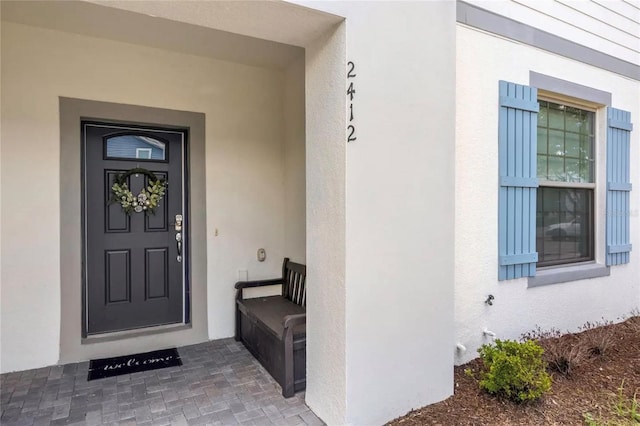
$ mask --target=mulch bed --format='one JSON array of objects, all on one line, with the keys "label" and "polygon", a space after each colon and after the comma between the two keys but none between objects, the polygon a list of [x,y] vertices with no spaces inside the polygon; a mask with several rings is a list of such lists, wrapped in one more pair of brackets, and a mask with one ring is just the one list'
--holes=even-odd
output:
[{"label": "mulch bed", "polygon": [[551,372],[553,380],[552,389],[539,401],[526,404],[518,404],[489,395],[479,388],[477,381],[464,373],[468,367],[477,372],[481,364],[479,359],[455,368],[455,394],[446,400],[414,411],[389,423],[394,426],[437,425],[585,425],[584,414],[589,413],[603,425],[610,421],[616,425],[640,425],[629,418],[616,417],[614,406],[618,399],[618,391],[624,380],[623,393],[629,401],[637,391],[637,399],[640,403],[640,316],[635,316],[619,324],[606,326],[576,334],[568,334],[558,338],[573,341],[589,342],[589,333],[611,333],[611,345],[603,356],[588,353],[567,378],[556,372]]}]

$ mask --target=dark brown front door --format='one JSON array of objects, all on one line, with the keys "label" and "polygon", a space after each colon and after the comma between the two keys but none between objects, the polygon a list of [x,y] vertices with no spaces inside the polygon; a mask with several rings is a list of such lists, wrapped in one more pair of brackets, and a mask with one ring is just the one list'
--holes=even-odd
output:
[{"label": "dark brown front door", "polygon": [[[187,220],[183,206],[185,193],[183,162],[186,145],[186,132],[83,121],[83,198],[84,218],[85,326],[86,334],[104,333],[181,322],[185,321],[185,249]],[[123,176],[136,204],[133,211],[126,212],[120,199],[114,201],[113,185],[117,176]],[[155,178],[166,180],[165,193],[152,213],[149,197],[139,195]],[[137,168],[140,173],[130,173]]]}]

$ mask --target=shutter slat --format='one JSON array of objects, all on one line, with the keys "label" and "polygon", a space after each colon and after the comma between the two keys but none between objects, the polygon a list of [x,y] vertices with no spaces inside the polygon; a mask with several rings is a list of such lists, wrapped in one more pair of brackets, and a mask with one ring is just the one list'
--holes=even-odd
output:
[{"label": "shutter slat", "polygon": [[632,250],[632,246],[631,244],[627,244],[625,245],[612,245],[607,247],[607,253],[610,254],[628,253]]},{"label": "shutter slat", "polygon": [[608,190],[617,191],[626,191],[628,192],[632,190],[632,184],[630,183],[616,182],[610,182],[608,183],[607,184],[607,188]]},{"label": "shutter slat", "polygon": [[630,242],[630,193],[632,186],[630,179],[630,133],[633,128],[629,112],[613,108],[607,108],[607,115],[607,184],[606,239],[607,243],[606,252],[606,265],[617,265],[629,262],[632,246]]},{"label": "shutter slat", "polygon": [[524,264],[538,261],[538,253],[528,253],[526,254],[518,254],[514,255],[500,256],[499,261],[499,265],[518,265],[522,266]]},{"label": "shutter slat", "polygon": [[508,186],[517,187],[531,187],[536,188],[540,185],[537,178],[505,176],[499,178],[500,182],[500,186],[510,187]]},{"label": "shutter slat", "polygon": [[500,81],[499,86],[499,100],[500,104],[499,121],[499,208],[498,218],[499,222],[499,280],[505,280],[535,275],[538,256],[535,250],[535,222],[536,194],[538,183],[536,172],[537,126],[537,114],[539,110],[536,88]]},{"label": "shutter slat", "polygon": [[[633,129],[633,125],[631,124],[628,129],[627,135],[624,139],[624,149],[627,154],[627,161],[625,161],[624,168],[625,172],[624,175],[626,182],[629,182],[629,190],[624,197],[625,203],[625,211],[628,213],[625,218],[625,234],[628,235],[627,240],[630,243],[630,236],[631,232],[630,225],[630,214],[631,210],[630,199],[631,199],[630,192],[632,188],[631,181],[630,161],[631,155],[631,137],[630,133]],[[630,263],[630,253],[632,249],[631,245],[629,243],[629,248],[624,255],[624,263]],[[627,122],[631,123],[631,114],[629,111],[626,115]]]},{"label": "shutter slat", "polygon": [[[529,198],[528,204],[530,217],[528,222],[529,226],[529,247],[536,248],[536,214],[537,192],[537,130],[538,118],[537,114],[529,114],[529,139],[531,146],[529,161],[529,176],[536,176],[536,186],[532,187],[528,190]],[[538,260],[536,258],[536,262],[532,262],[528,264],[527,276],[536,276],[536,264]],[[529,88],[530,98],[537,100],[537,89]]]},{"label": "shutter slat", "polygon": [[520,98],[510,97],[514,95],[512,93],[511,96],[500,96],[500,106],[521,110],[533,112],[539,112],[539,105],[537,101],[533,101],[527,100]]},{"label": "shutter slat", "polygon": [[[512,241],[513,243],[512,249],[516,256],[522,255],[522,237],[522,221],[517,219],[522,217],[522,188],[518,187],[514,187],[514,207],[515,215],[513,237]],[[522,159],[523,153],[522,146],[523,142],[522,135],[522,111],[518,109],[514,109],[514,135],[515,139],[514,154],[514,164],[515,176],[522,176]],[[522,276],[522,262],[518,262],[514,264],[514,276]],[[523,99],[522,87],[516,86],[516,98]]]},{"label": "shutter slat", "polygon": [[633,130],[633,126],[631,122],[627,122],[623,121],[624,119],[625,118],[619,119],[621,118],[611,118],[613,119],[608,119],[608,127],[622,130],[629,131],[629,132]]}]

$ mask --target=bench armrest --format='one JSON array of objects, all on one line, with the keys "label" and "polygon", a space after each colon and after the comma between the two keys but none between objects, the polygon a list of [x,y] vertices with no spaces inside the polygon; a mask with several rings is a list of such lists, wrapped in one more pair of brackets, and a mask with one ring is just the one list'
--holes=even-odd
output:
[{"label": "bench armrest", "polygon": [[248,288],[265,286],[282,284],[282,278],[278,278],[274,279],[261,280],[245,281],[240,281],[235,283],[235,289],[239,290],[241,289]]},{"label": "bench armrest", "polygon": [[298,314],[286,315],[283,319],[282,323],[285,330],[288,328],[292,328],[298,325],[306,323],[306,313],[302,314]]}]

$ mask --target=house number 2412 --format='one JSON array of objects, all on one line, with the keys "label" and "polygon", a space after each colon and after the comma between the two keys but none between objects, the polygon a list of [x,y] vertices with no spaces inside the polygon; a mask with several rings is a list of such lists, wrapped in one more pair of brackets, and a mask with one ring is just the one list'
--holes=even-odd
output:
[{"label": "house number 2412", "polygon": [[347,79],[348,85],[347,94],[349,105],[349,124],[347,127],[347,142],[351,142],[356,140],[355,132],[356,134],[354,119],[354,106],[353,101],[356,93],[353,79],[356,77],[355,70],[355,65],[351,60],[347,64]]}]

